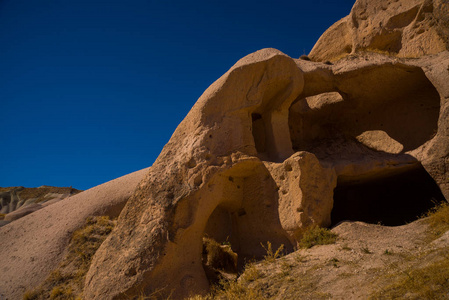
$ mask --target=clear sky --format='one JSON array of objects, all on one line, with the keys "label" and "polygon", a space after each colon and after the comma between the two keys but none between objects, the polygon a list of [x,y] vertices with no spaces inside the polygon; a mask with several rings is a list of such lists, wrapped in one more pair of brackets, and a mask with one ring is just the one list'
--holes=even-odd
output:
[{"label": "clear sky", "polygon": [[332,24],[349,13],[355,0],[318,0],[312,1],[256,0],[197,1],[109,0],[0,0],[0,186],[17,186],[36,187],[41,185],[70,186],[80,189],[86,189],[151,165],[178,125],[205,89],[225,72],[240,58],[252,52],[269,47],[276,48],[295,58],[308,53],[322,33]]}]

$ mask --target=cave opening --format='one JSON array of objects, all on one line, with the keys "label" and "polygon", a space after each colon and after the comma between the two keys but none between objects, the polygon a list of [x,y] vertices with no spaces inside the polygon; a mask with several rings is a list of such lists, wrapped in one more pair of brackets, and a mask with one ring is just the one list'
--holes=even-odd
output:
[{"label": "cave opening", "polygon": [[334,191],[334,204],[331,216],[333,226],[344,220],[356,221],[360,221],[373,224],[380,224],[388,226],[398,226],[406,224],[416,220],[438,204],[446,200],[435,182],[422,166],[397,174],[386,176],[371,180],[356,181],[340,180]]},{"label": "cave opening", "polygon": [[262,246],[270,242],[275,250],[284,245],[285,254],[293,251],[293,245],[281,224],[278,211],[278,189],[276,183],[263,163],[257,162],[247,162],[246,165],[241,165],[221,178],[222,199],[210,214],[203,227],[203,251],[202,256],[203,268],[210,283],[214,283],[221,277],[232,278],[242,272],[245,265],[249,262],[263,259],[267,254],[267,250]]},{"label": "cave opening", "polygon": [[233,217],[234,213],[225,206],[219,205],[212,213],[207,222],[203,238],[202,260],[203,268],[211,285],[218,284],[223,277],[228,278],[237,277],[238,272],[242,270],[242,266],[238,263],[239,253],[238,249],[239,241],[236,229],[235,218],[240,214],[244,214],[244,210]]},{"label": "cave opening", "polygon": [[265,153],[266,151],[266,131],[264,121],[261,115],[257,113],[253,113],[252,116],[252,132],[256,149],[258,153]]}]

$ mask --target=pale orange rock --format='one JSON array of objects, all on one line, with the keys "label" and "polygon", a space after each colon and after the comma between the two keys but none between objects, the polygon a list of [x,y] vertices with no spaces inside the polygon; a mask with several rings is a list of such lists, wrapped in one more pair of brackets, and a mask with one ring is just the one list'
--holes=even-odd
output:
[{"label": "pale orange rock", "polygon": [[[349,16],[340,21],[324,34],[310,55],[317,60],[331,59],[345,52],[349,44],[353,53],[332,64],[291,58],[276,49],[264,49],[244,57],[207,89],[178,127],[151,168],[145,174],[133,193],[127,188],[126,195],[132,194],[119,216],[117,226],[95,254],[86,278],[84,294],[85,299],[122,299],[156,292],[160,295],[180,299],[196,293],[203,294],[209,290],[209,282],[203,267],[202,255],[203,239],[205,235],[219,242],[229,242],[238,259],[237,267],[241,269],[246,259],[261,258],[266,253],[261,244],[271,242],[274,250],[283,244],[290,253],[298,244],[305,229],[312,225],[329,226],[335,205],[334,200],[337,190],[356,184],[383,180],[387,182],[391,176],[424,176],[435,186],[438,199],[449,198],[449,57],[449,52],[440,44],[441,33],[447,30],[446,16],[439,14],[447,6],[445,1],[362,1],[358,0]],[[419,52],[418,40],[407,39],[409,30],[418,23],[429,28],[423,35],[429,42],[423,52]],[[355,50],[374,46],[381,51],[396,51],[396,56]],[[5,226],[0,233],[16,222],[30,222],[34,214],[42,215],[50,206]],[[375,31],[380,21],[394,33]],[[401,33],[401,48],[396,48],[397,32]],[[344,48],[328,41],[337,41],[340,35]],[[10,247],[6,250],[12,257],[19,252]],[[349,20],[358,24],[356,33],[350,25]],[[440,20],[432,26],[432,19]],[[405,56],[419,56],[412,60]],[[16,285],[24,281],[19,277]]]},{"label": "pale orange rock", "polygon": [[375,51],[392,54],[401,57],[419,57],[424,55],[435,54],[449,49],[449,2],[445,0],[364,0],[357,0],[348,16],[335,23],[320,38],[313,48],[309,56],[314,61],[335,60],[349,54],[364,51]]},{"label": "pale orange rock", "polygon": [[448,52],[412,60],[394,58],[380,54],[367,54],[346,58],[334,65],[292,59],[274,49],[264,49],[242,59],[206,91],[176,131],[122,212],[116,229],[96,253],[86,279],[85,295],[92,299],[120,298],[142,292],[150,294],[156,290],[179,298],[207,291],[209,286],[201,258],[202,238],[205,234],[220,242],[229,241],[238,256],[240,268],[245,260],[264,257],[265,251],[259,244],[270,241],[275,249],[283,243],[288,253],[296,247],[305,228],[312,225],[329,226],[334,190],[338,186],[421,170],[423,165],[447,196],[448,180],[440,168],[445,165],[448,153],[447,124],[441,119],[448,110],[446,76],[442,68],[449,56]]}]

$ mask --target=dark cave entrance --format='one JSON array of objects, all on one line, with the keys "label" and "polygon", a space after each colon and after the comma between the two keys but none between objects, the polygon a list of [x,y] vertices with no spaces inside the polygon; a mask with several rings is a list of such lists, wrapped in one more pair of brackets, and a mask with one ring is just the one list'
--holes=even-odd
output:
[{"label": "dark cave entrance", "polygon": [[242,272],[242,265],[238,261],[239,256],[238,241],[238,234],[236,233],[235,222],[235,216],[227,207],[219,205],[214,211],[207,222],[203,238],[202,261],[204,270],[211,285],[217,285],[222,278],[232,278],[236,279],[239,271]]},{"label": "dark cave entrance", "polygon": [[252,117],[252,131],[256,149],[258,153],[265,153],[266,151],[266,132],[264,121],[261,115],[253,112]]},{"label": "dark cave entrance", "polygon": [[435,182],[422,166],[419,167],[402,173],[380,178],[373,180],[367,180],[360,182],[347,182],[339,183],[334,191],[334,206],[331,214],[332,226],[344,220],[357,221],[362,221],[367,223],[378,224],[389,226],[399,226],[413,221],[417,219],[437,204],[446,200]]}]

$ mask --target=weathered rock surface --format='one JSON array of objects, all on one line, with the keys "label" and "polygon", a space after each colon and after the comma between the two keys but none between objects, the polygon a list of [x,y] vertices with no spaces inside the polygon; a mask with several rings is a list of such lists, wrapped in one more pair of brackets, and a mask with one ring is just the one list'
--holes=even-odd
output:
[{"label": "weathered rock surface", "polygon": [[103,184],[52,204],[12,222],[0,228],[0,250],[2,254],[0,278],[0,299],[21,299],[25,291],[34,288],[43,282],[48,275],[59,263],[64,256],[73,232],[83,226],[87,217],[107,215],[111,217],[117,217],[125,203],[132,194],[138,183],[149,169],[143,169]]},{"label": "weathered rock surface", "polygon": [[335,60],[349,54],[365,50],[387,52],[402,57],[420,57],[424,55],[435,54],[449,49],[449,2],[445,0],[409,0],[405,1],[395,0],[357,0],[348,16],[342,19],[330,27],[320,38],[310,53],[309,57],[316,61]]},{"label": "weathered rock surface", "polygon": [[[85,296],[90,299],[120,299],[133,294],[159,292],[178,298],[207,291],[208,285],[201,258],[202,238],[204,234],[220,241],[229,240],[241,266],[245,259],[262,257],[264,250],[259,243],[270,241],[275,249],[283,243],[289,252],[295,247],[305,227],[312,225],[329,226],[335,188],[350,186],[389,176],[428,171],[448,197],[448,178],[442,167],[447,165],[448,147],[447,121],[442,118],[448,110],[447,70],[440,66],[448,66],[449,51],[415,60],[395,58],[378,54],[367,54],[349,57],[334,65],[292,59],[274,49],[265,49],[246,56],[208,88],[176,131],[121,214],[116,229],[97,251],[85,281]],[[432,195],[439,200],[445,199],[438,188]]]},{"label": "weathered rock surface", "polygon": [[[102,210],[98,198],[115,197],[121,205],[126,204],[119,217],[117,226],[95,254],[85,281],[84,298],[89,299],[125,299],[136,295],[157,293],[178,299],[196,293],[205,293],[209,286],[202,259],[203,237],[207,236],[219,242],[228,241],[238,256],[237,268],[241,268],[245,260],[262,257],[266,252],[259,244],[270,241],[276,250],[282,243],[288,253],[295,248],[305,228],[312,225],[331,226],[336,207],[343,207],[337,220],[344,220],[346,211],[370,198],[382,211],[390,211],[382,199],[369,194],[383,189],[384,183],[393,180],[405,187],[398,197],[415,202],[395,206],[393,217],[402,218],[402,210],[425,207],[434,197],[438,202],[449,198],[449,54],[444,34],[447,30],[447,1],[359,1],[355,4],[350,16],[338,22],[322,36],[310,56],[316,60],[333,59],[347,50],[353,54],[336,61],[335,65],[291,58],[276,49],[264,49],[244,57],[207,89],[177,129],[151,168],[132,175],[132,180],[119,179],[123,196],[106,188],[109,183],[72,197],[70,203],[82,203],[87,206],[66,226],[54,233],[41,228],[26,232],[35,224],[44,224],[53,215],[63,221],[70,217],[55,212],[70,202],[64,200],[3,227],[0,231],[6,242],[1,251],[10,255],[1,278],[0,291],[9,297],[20,292],[12,292],[29,272],[33,274],[29,286],[37,285],[45,275],[37,275],[36,263],[47,275],[52,265],[42,269],[50,256],[42,257],[29,263],[30,254],[19,254],[18,249],[37,249],[57,245],[57,254],[64,248],[70,233],[90,215]],[[398,54],[395,56],[359,51],[369,48]],[[423,179],[423,185],[408,180],[413,177]],[[21,274],[11,271],[18,262]],[[46,241],[34,241],[37,236],[46,236]],[[62,221],[54,221],[50,227],[60,226]],[[417,27],[427,29],[419,35]],[[408,193],[407,184],[415,186]],[[126,201],[142,177],[132,196]],[[412,193],[424,198],[414,199]],[[21,236],[16,241],[12,234]]]}]

